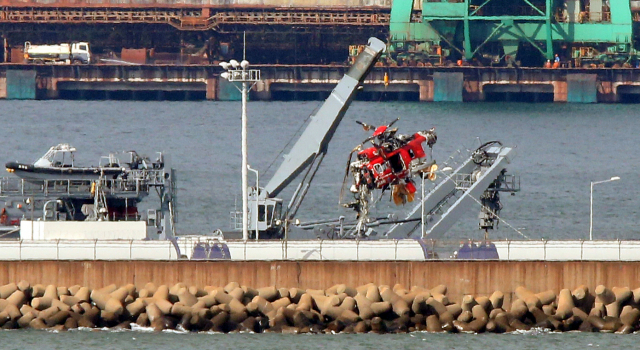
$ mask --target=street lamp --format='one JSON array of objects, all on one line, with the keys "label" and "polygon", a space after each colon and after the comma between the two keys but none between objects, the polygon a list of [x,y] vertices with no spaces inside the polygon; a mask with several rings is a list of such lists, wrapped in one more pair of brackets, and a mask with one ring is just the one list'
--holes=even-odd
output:
[{"label": "street lamp", "polygon": [[593,228],[593,189],[594,185],[604,183],[620,180],[620,177],[616,176],[614,176],[607,180],[606,180],[591,182],[590,191],[590,219],[589,240],[593,240],[592,230]]},{"label": "street lamp", "polygon": [[[242,173],[242,224],[243,240],[247,241],[248,237],[248,189],[247,172],[248,168],[247,159],[247,115],[246,117],[248,91],[260,80],[260,70],[248,70],[249,62],[245,60],[239,62],[235,60],[231,60],[228,62],[222,62],[218,64],[226,71],[221,74],[221,78],[225,79],[233,83],[242,82],[241,88],[236,87],[242,94],[242,127],[241,131],[242,139],[242,163],[241,167]],[[250,88],[246,83],[254,83]]]}]

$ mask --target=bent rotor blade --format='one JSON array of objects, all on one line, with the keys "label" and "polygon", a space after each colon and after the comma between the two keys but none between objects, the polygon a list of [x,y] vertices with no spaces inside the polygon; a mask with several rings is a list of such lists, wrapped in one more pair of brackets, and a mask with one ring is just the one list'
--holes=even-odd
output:
[{"label": "bent rotor blade", "polygon": [[395,124],[398,120],[399,122],[400,117],[399,117],[394,120],[395,121],[390,122],[387,126],[388,128]]},{"label": "bent rotor blade", "polygon": [[368,131],[373,130],[373,126],[360,121],[356,121],[356,123],[362,126],[365,131]]},{"label": "bent rotor blade", "polygon": [[353,153],[361,146],[358,146],[352,150],[349,154],[345,170],[345,172],[341,189],[339,197],[339,204],[343,203],[342,202],[344,191],[345,186],[348,176],[352,157]]}]

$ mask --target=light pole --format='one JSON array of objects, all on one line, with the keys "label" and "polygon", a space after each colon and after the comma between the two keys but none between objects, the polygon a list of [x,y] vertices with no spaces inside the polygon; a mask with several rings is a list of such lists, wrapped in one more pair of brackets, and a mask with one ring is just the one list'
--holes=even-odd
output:
[{"label": "light pole", "polygon": [[228,62],[221,62],[219,65],[227,71],[219,75],[223,78],[233,83],[238,82],[242,82],[241,89],[236,86],[242,94],[242,117],[241,115],[242,127],[241,131],[242,139],[242,163],[241,167],[242,173],[242,224],[243,240],[248,240],[248,190],[247,171],[248,167],[247,160],[247,118],[246,114],[247,108],[247,99],[248,91],[254,86],[248,87],[248,82],[255,83],[260,80],[260,70],[252,70],[248,69],[249,65],[249,61],[243,60],[239,63],[235,60],[231,60]]},{"label": "light pole", "polygon": [[256,177],[255,204],[256,202],[254,215],[255,217],[255,240],[257,241],[259,237],[258,219],[259,207],[259,174],[258,170],[256,170],[247,165],[247,169],[252,172],[255,173]]},{"label": "light pole", "polygon": [[606,180],[591,182],[590,191],[590,219],[589,240],[593,240],[592,230],[593,228],[593,189],[594,185],[604,183],[620,180],[620,177],[616,176],[614,176],[607,180]]}]

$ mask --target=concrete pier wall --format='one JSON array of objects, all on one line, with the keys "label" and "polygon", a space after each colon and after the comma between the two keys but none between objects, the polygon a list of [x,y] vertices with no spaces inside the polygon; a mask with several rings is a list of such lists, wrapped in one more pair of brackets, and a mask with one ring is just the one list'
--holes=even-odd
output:
[{"label": "concrete pier wall", "polygon": [[432,287],[442,284],[447,285],[449,297],[457,300],[467,294],[486,297],[497,290],[503,291],[508,301],[519,285],[535,291],[553,290],[557,293],[564,288],[573,289],[584,284],[591,290],[601,284],[607,286],[626,286],[633,289],[640,286],[640,262],[596,262],[484,261],[376,262],[262,261],[233,262],[221,261],[197,262],[193,261],[2,261],[0,265],[0,285],[26,280],[36,283],[70,286],[77,284],[91,288],[99,288],[110,284],[123,285],[133,282],[139,289],[149,282],[171,285],[180,282],[201,287],[208,286],[223,286],[230,282],[255,287],[267,286],[324,289],[342,283],[353,287],[371,282],[377,284]]},{"label": "concrete pier wall", "polygon": [[[640,70],[627,68],[615,69],[584,69],[580,68],[564,69],[472,67],[374,67],[364,85],[364,92],[373,100],[392,99],[424,101],[460,101],[467,102],[491,100],[546,101],[578,103],[640,101]],[[60,98],[85,99],[96,98],[109,99],[124,95],[129,99],[181,99],[238,100],[239,94],[233,85],[219,79],[222,70],[216,66],[188,65],[146,65],[128,66],[106,65],[42,65],[0,64],[0,98],[53,99]],[[347,71],[349,67],[338,65],[260,65],[251,68],[260,69],[262,79],[250,94],[253,100],[290,99],[324,99]]]}]

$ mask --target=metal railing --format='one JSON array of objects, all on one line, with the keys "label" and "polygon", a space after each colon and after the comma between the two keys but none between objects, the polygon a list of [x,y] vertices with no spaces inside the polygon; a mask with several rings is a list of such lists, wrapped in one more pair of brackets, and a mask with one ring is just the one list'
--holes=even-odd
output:
[{"label": "metal railing", "polygon": [[316,260],[339,261],[417,261],[440,260],[479,260],[540,261],[640,261],[640,241],[526,241],[522,240],[478,241],[467,240],[459,241],[452,240],[410,239],[380,240],[317,240],[295,241],[268,240],[259,241],[225,240],[221,237],[201,236],[187,236],[178,238],[178,245],[187,258],[191,258],[195,245],[224,245],[228,252],[227,260]]},{"label": "metal railing", "polygon": [[[486,190],[493,191],[512,192],[516,192],[520,190],[520,177],[510,174],[505,174],[507,175],[502,175],[500,188],[489,188]],[[455,173],[452,179],[456,185],[456,189],[461,190],[466,190],[470,188],[476,181],[474,178],[473,174],[465,174]]]},{"label": "metal railing", "polygon": [[98,8],[58,8],[54,9],[37,7],[27,8],[17,8],[5,7],[0,10],[0,22],[20,23],[148,23],[169,24],[180,30],[207,30],[223,25],[328,25],[387,26],[390,19],[390,13],[386,10],[336,11],[297,9],[245,10],[247,11],[226,10],[218,11],[207,17],[203,17],[201,9],[138,9],[116,8],[112,9]]},{"label": "metal railing", "polygon": [[506,240],[492,242],[472,241],[402,239],[390,240],[308,240],[302,241],[268,240],[259,241],[225,240],[221,237],[205,236],[180,236],[176,242],[184,256],[178,257],[176,248],[171,241],[117,240],[42,240],[38,241],[20,240],[0,240],[0,249],[3,253],[0,260],[174,260],[180,258],[190,259],[196,246],[205,244],[224,250],[225,254],[220,259],[237,261],[274,260],[358,261],[392,261],[483,260],[536,261],[640,261],[640,240],[630,241],[590,241],[586,240],[542,241]]},{"label": "metal railing", "polygon": [[105,192],[105,194],[122,196],[127,195],[138,196],[147,192],[149,188],[149,182],[142,179],[112,179],[90,180],[28,180],[10,177],[0,178],[0,196],[45,197],[58,197],[62,196],[73,197],[86,197],[91,196],[95,187],[94,182],[100,181],[101,190]]},{"label": "metal railing", "polygon": [[2,253],[0,260],[8,261],[23,260],[175,260],[179,258],[177,251],[172,242],[167,240],[159,241],[127,240],[0,240],[0,249]]}]

